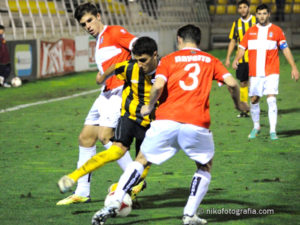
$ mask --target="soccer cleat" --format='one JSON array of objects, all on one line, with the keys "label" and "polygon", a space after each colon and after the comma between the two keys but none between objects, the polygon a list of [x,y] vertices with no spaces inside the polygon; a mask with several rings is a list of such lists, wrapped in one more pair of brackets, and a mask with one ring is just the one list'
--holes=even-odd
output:
[{"label": "soccer cleat", "polygon": [[202,225],[207,223],[207,220],[200,218],[195,214],[193,215],[195,216],[192,216],[184,215],[182,219],[183,223],[183,225]]},{"label": "soccer cleat", "polygon": [[248,136],[249,139],[255,139],[256,137],[260,131],[261,130],[253,128]]},{"label": "soccer cleat", "polygon": [[3,87],[7,88],[11,88],[11,85],[7,83],[3,83]]},{"label": "soccer cleat", "polygon": [[92,225],[103,225],[106,221],[107,219],[111,217],[115,217],[116,216],[121,204],[117,201],[114,202],[108,206],[107,206],[96,212],[92,218]]},{"label": "soccer cleat", "polygon": [[244,117],[245,118],[250,117],[248,112],[244,111],[241,111],[243,112],[239,112],[241,113],[237,115],[237,118],[243,118]]},{"label": "soccer cleat", "polygon": [[270,135],[270,139],[273,140],[278,140],[278,137],[275,132],[271,132]]},{"label": "soccer cleat", "polygon": [[91,201],[91,199],[88,195],[88,197],[84,197],[73,194],[69,196],[68,197],[57,202],[56,205],[66,205],[80,203],[87,203]]},{"label": "soccer cleat", "polygon": [[60,190],[61,193],[64,193],[70,190],[71,188],[75,183],[75,181],[67,176],[63,176],[58,182],[58,186]]},{"label": "soccer cleat", "polygon": [[131,194],[130,192],[131,198],[133,201],[139,193],[144,190],[147,186],[147,184],[145,180],[143,180],[139,182],[136,186],[132,187]]}]

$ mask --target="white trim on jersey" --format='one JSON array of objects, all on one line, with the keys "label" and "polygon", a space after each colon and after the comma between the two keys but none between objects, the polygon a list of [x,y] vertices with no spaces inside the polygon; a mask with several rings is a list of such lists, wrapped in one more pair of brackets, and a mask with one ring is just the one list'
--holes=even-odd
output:
[{"label": "white trim on jersey", "polygon": [[167,80],[168,80],[166,76],[162,74],[158,74],[155,76],[155,78],[159,77],[163,79],[167,82]]}]

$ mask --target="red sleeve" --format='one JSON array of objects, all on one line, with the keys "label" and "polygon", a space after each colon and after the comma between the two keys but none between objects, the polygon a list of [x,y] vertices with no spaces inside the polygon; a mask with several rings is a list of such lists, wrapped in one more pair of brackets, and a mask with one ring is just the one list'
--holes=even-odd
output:
[{"label": "red sleeve", "polygon": [[167,68],[168,68],[168,59],[165,57],[163,57],[160,61],[157,68],[156,72],[156,76],[164,77],[167,82],[169,76]]},{"label": "red sleeve", "polygon": [[250,28],[245,34],[239,45],[243,47],[244,49],[248,49],[248,41]]},{"label": "red sleeve", "polygon": [[214,71],[213,79],[218,81],[219,82],[223,83],[225,77],[229,75],[231,75],[219,59],[215,58]]}]

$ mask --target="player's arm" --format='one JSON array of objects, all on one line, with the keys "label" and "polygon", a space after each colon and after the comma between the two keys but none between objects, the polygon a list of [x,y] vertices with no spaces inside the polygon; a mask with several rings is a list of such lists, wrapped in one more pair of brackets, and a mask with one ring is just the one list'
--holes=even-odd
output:
[{"label": "player's arm", "polygon": [[115,68],[116,64],[112,64],[114,65],[111,65],[102,75],[100,71],[97,73],[96,80],[97,84],[99,84],[99,85],[104,83],[106,80],[108,78],[113,75],[114,75]]},{"label": "player's arm", "polygon": [[229,67],[230,65],[230,58],[232,54],[232,53],[234,50],[236,45],[236,41],[235,39],[231,39],[228,46],[227,54],[225,64],[226,67]]},{"label": "player's arm", "polygon": [[141,114],[144,116],[149,115],[153,109],[158,100],[162,93],[166,82],[162,77],[156,77],[155,81],[151,89],[150,96],[150,100],[149,105],[146,105],[142,106],[141,110]]},{"label": "player's arm", "polygon": [[236,109],[242,111],[249,111],[249,107],[247,105],[240,102],[240,95],[239,86],[235,79],[234,79],[232,75],[229,75],[224,78],[224,82],[228,87],[228,89],[230,93]]},{"label": "player's arm", "polygon": [[240,59],[244,56],[245,52],[245,48],[244,48],[241,46],[239,46],[239,48],[237,52],[237,54],[234,60],[233,59],[232,68],[236,70],[238,66],[239,62]]},{"label": "player's arm", "polygon": [[290,65],[292,70],[291,73],[292,80],[293,79],[295,79],[296,82],[299,78],[299,72],[296,65],[292,54],[289,48],[290,47],[287,47],[282,50],[282,51],[286,59]]}]

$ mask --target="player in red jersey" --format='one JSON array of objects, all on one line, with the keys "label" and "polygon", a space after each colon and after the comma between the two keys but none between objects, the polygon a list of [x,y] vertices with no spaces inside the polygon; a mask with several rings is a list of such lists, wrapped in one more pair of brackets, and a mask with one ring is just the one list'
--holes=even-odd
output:
[{"label": "player in red jersey", "polygon": [[[85,120],[84,126],[79,136],[79,159],[77,165],[78,168],[91,158],[96,154],[96,141],[99,139],[107,150],[113,143],[109,139],[113,137],[115,128],[119,119],[122,99],[122,95],[123,81],[119,80],[116,76],[111,76],[105,83],[99,96],[95,101]],[[105,70],[114,64],[130,59],[131,55],[131,49],[134,42],[137,38],[121,26],[109,26],[102,23],[100,15],[95,5],[89,3],[85,3],[76,7],[75,17],[85,31],[97,39],[95,58],[99,73],[103,74]],[[90,201],[90,178],[91,174],[88,174],[78,180],[78,184],[74,194],[58,202],[57,205],[66,205],[74,203],[86,202]],[[123,171],[132,160],[128,152],[118,161],[118,162]],[[106,157],[104,154],[104,161]]]},{"label": "player in red jersey", "polygon": [[258,24],[250,28],[245,35],[239,46],[240,47],[232,65],[234,69],[237,69],[238,60],[242,58],[246,49],[248,49],[249,57],[249,67],[250,87],[249,94],[251,102],[251,115],[254,125],[254,126],[248,137],[250,139],[254,139],[260,131],[260,110],[259,101],[263,94],[267,96],[269,122],[270,126],[270,140],[278,140],[276,132],[277,116],[277,112],[276,95],[278,94],[279,76],[279,59],[278,50],[281,49],[285,57],[291,66],[292,69],[291,74],[292,79],[299,80],[299,72],[294,61],[293,56],[287,44],[285,36],[281,28],[271,23],[270,22],[270,12],[268,6],[263,3],[256,8],[256,16],[258,20]]},{"label": "player in red jersey", "polygon": [[236,108],[240,110],[245,110],[246,105],[240,103],[239,96],[239,86],[233,77],[218,59],[207,53],[201,51],[199,48],[201,36],[201,32],[199,28],[193,25],[186,25],[178,30],[177,34],[178,46],[179,50],[162,58],[156,72],[156,79],[151,91],[149,105],[144,105],[141,111],[144,115],[148,115],[153,109],[158,99],[162,102],[156,111],[156,120],[152,122],[150,129],[146,132],[146,136],[142,144],[140,152],[135,162],[131,163],[120,178],[119,183],[114,195],[114,200],[112,204],[100,210],[93,216],[92,223],[94,225],[104,224],[107,219],[116,215],[125,194],[136,182],[139,178],[146,166],[152,163],[156,164],[160,164],[171,158],[181,149],[193,160],[196,162],[197,170],[193,177],[191,184],[190,194],[183,213],[183,224],[205,224],[207,220],[199,218],[196,214],[196,210],[206,193],[211,179],[210,171],[212,164],[212,160],[214,153],[214,146],[212,133],[209,129],[210,124],[209,103],[209,96],[213,80],[219,81],[228,85]]}]

